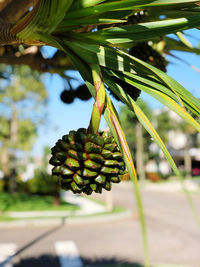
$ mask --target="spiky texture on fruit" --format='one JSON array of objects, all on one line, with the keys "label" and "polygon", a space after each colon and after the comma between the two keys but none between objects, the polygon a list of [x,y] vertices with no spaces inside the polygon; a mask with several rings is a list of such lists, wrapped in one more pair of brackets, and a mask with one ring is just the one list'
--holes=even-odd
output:
[{"label": "spiky texture on fruit", "polygon": [[76,131],[70,131],[69,134],[65,135],[57,141],[56,145],[52,149],[52,156],[50,160],[51,165],[55,166],[52,170],[53,175],[58,175],[61,186],[64,190],[70,190],[76,193],[84,193],[88,195],[92,194],[92,192],[101,193],[102,189],[111,190],[111,183],[119,183],[120,179],[119,175],[124,173],[125,169],[125,165],[118,147],[112,136],[109,132],[102,132],[94,134],[88,134],[86,129],[81,128]]},{"label": "spiky texture on fruit", "polygon": [[73,90],[66,91],[68,90],[65,90],[61,93],[60,98],[62,101],[63,102],[67,104],[69,104],[73,103],[75,96],[75,95]]},{"label": "spiky texture on fruit", "polygon": [[85,84],[84,85],[80,85],[75,91],[75,93],[76,97],[84,101],[86,101],[90,99],[92,97],[90,92]]}]

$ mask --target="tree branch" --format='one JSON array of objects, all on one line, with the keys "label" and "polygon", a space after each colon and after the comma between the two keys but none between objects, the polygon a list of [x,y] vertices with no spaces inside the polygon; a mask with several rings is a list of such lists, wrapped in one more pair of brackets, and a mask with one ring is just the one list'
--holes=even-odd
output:
[{"label": "tree branch", "polygon": [[37,47],[31,47],[27,49],[26,49],[24,54],[19,54],[19,52],[14,53],[16,54],[10,53],[6,54],[6,53],[0,56],[0,64],[19,65],[27,65],[31,67],[31,68],[40,72],[42,72],[57,73],[62,75],[66,70],[73,70],[74,68],[73,64],[72,63],[69,58],[65,57],[65,58],[43,58],[42,53],[38,52]]},{"label": "tree branch", "polygon": [[17,40],[15,36],[10,33],[11,27],[12,29],[12,24],[8,23],[4,23],[0,17],[0,46],[8,44],[13,44],[17,43]]},{"label": "tree branch", "polygon": [[5,8],[0,12],[0,15],[1,19],[7,23],[9,23],[13,24],[17,22],[29,9],[32,6],[38,1],[36,0],[12,0],[10,3],[6,4]]},{"label": "tree branch", "polygon": [[0,0],[0,11],[2,11],[11,1],[12,0]]},{"label": "tree branch", "polygon": [[25,14],[33,4],[37,3],[40,0],[10,0],[8,1],[0,0],[0,8],[3,8],[1,12],[0,13],[0,45],[17,44],[19,43],[14,34],[11,33],[11,29],[14,23],[16,23],[21,17],[25,15]]}]

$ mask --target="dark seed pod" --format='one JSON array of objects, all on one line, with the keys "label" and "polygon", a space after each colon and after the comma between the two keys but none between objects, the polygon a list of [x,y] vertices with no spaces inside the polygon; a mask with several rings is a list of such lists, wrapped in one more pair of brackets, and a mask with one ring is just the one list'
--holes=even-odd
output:
[{"label": "dark seed pod", "polygon": [[141,11],[139,12],[138,12],[128,17],[127,23],[125,24],[129,25],[134,24],[143,23],[148,21],[148,15],[147,11]]},{"label": "dark seed pod", "polygon": [[90,99],[92,97],[86,85],[82,85],[78,87],[75,91],[75,93],[76,97],[84,101],[86,101]]},{"label": "dark seed pod", "polygon": [[109,132],[103,132],[95,134],[87,134],[87,129],[80,129],[77,131],[70,131],[68,135],[63,136],[62,140],[59,140],[52,149],[52,156],[49,163],[55,166],[52,170],[53,175],[57,175],[60,181],[61,187],[65,190],[70,190],[76,193],[80,193],[91,194],[92,192],[101,193],[102,189],[111,190],[111,183],[120,183],[120,177],[118,176],[125,172],[125,165],[118,147],[113,138]]},{"label": "dark seed pod", "polygon": [[152,48],[153,47],[146,42],[139,42],[130,49],[129,54],[140,59],[153,66],[163,71],[164,72],[166,72],[167,61],[166,60],[159,52]]},{"label": "dark seed pod", "polygon": [[[116,77],[113,77],[115,81],[115,83],[116,83],[123,88],[124,91],[135,101],[137,100],[140,95],[141,91],[135,87]],[[115,94],[113,92],[109,87],[108,89],[112,96],[113,95],[116,100],[120,101],[120,98]]]},{"label": "dark seed pod", "polygon": [[67,104],[69,104],[73,103],[75,95],[73,90],[68,90],[70,91],[65,90],[61,93],[60,98],[62,101],[63,102]]},{"label": "dark seed pod", "polygon": [[[129,54],[144,61],[145,62],[163,71],[164,72],[166,72],[166,67],[168,63],[162,55],[154,49],[146,42],[140,42],[135,45],[130,49]],[[114,77],[115,82],[122,87],[125,92],[134,100],[136,101],[137,99],[140,95],[141,91],[135,87],[116,77]],[[119,101],[120,101],[119,97],[113,93],[111,89],[109,87],[108,89],[113,96]]]},{"label": "dark seed pod", "polygon": [[127,22],[119,23],[115,24],[117,23],[110,24],[98,25],[98,30],[100,30],[112,27],[119,27],[129,25],[137,24],[139,23],[143,23],[148,21],[148,12],[146,11],[139,11],[141,12],[137,12],[130,16],[125,18]]}]

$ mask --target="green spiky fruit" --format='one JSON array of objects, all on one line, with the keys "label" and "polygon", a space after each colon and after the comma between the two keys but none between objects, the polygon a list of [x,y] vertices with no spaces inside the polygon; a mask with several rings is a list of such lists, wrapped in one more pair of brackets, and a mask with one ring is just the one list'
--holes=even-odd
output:
[{"label": "green spiky fruit", "polygon": [[86,85],[82,85],[78,87],[75,91],[75,93],[76,97],[84,101],[86,101],[90,99],[92,97],[89,90],[88,89]]},{"label": "green spiky fruit", "polygon": [[72,90],[66,91],[68,90],[65,90],[61,93],[60,98],[62,101],[63,102],[66,104],[70,104],[73,103],[75,96],[74,91]]},{"label": "green spiky fruit", "polygon": [[95,134],[88,134],[86,129],[81,128],[76,131],[70,131],[69,134],[65,135],[57,141],[56,145],[52,149],[52,156],[49,163],[55,167],[52,170],[52,174],[58,176],[62,189],[66,190],[70,190],[76,193],[84,193],[88,195],[92,194],[92,192],[101,193],[102,189],[111,190],[111,183],[120,183],[120,179],[119,175],[123,174],[125,170],[125,165],[118,147],[113,138],[109,132],[103,132]]}]

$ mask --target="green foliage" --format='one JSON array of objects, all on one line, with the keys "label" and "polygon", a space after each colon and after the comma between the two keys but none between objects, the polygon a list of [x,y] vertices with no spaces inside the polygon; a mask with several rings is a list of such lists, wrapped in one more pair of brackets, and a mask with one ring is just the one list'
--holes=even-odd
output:
[{"label": "green foliage", "polygon": [[10,135],[9,133],[10,127],[10,120],[9,120],[6,118],[2,116],[0,116],[0,142],[5,139],[9,139]]},{"label": "green foliage", "polygon": [[0,180],[0,195],[3,190],[4,185],[4,181],[2,180]]},{"label": "green foliage", "polygon": [[156,125],[156,129],[164,143],[166,143],[168,140],[168,133],[170,130],[174,130],[180,127],[180,125],[177,121],[176,124],[169,115],[169,111],[167,110],[162,110],[160,113],[155,116]]},{"label": "green foliage", "polygon": [[[138,119],[135,113],[132,112],[127,106],[123,105],[124,106],[120,106],[120,120],[122,127],[123,128],[130,148],[133,155],[135,154],[136,146],[136,124],[138,123]],[[141,99],[137,99],[139,100],[137,102],[139,106],[148,117],[149,117],[151,121],[152,119],[153,114],[151,109],[148,104],[148,103]],[[143,129],[144,144],[145,152],[149,151],[148,150],[148,146],[151,142],[149,134]]]},{"label": "green foliage", "polygon": [[62,200],[60,203],[60,206],[53,206],[54,197],[50,196],[43,196],[33,195],[22,193],[16,193],[13,195],[4,192],[0,194],[0,211],[4,212],[9,211],[29,211],[50,210],[73,210],[77,208],[73,205],[68,203]]},{"label": "green foliage", "polygon": [[[134,126],[138,120],[136,114],[132,112],[133,111],[126,106],[124,105],[120,107],[120,120],[123,126],[125,126],[122,128],[127,128],[126,126],[130,127],[131,125]],[[142,109],[145,114],[148,115],[149,118],[152,122],[153,113],[151,108],[147,102],[141,99],[138,99],[137,102],[138,106]]]},{"label": "green foliage", "polygon": [[18,122],[18,141],[13,147],[13,144],[9,142],[10,136],[10,119],[8,119],[2,116],[0,116],[0,142],[1,142],[5,145],[6,140],[7,142],[7,147],[18,149],[24,151],[30,151],[31,148],[36,139],[37,135],[37,131],[36,126],[30,119],[20,120]]},{"label": "green foliage", "polygon": [[35,173],[34,178],[30,179],[27,183],[28,185],[28,189],[31,193],[35,194],[46,195],[52,195],[56,196],[59,194],[60,190],[60,189],[57,176],[52,176],[46,173],[45,171],[41,170],[36,170]]},{"label": "green foliage", "polygon": [[30,151],[30,150],[36,139],[37,135],[37,126],[30,120],[26,119],[26,120],[19,121],[18,139],[18,141],[16,145],[16,148],[24,151]]},{"label": "green foliage", "polygon": [[[39,124],[43,119],[45,102],[46,101],[47,93],[43,83],[42,82],[41,77],[38,73],[33,71],[28,67],[24,66],[18,67],[12,67],[4,65],[0,69],[10,77],[5,81],[0,81],[0,107],[1,111],[0,120],[0,160],[5,177],[7,177],[7,184],[5,188],[16,188],[16,176],[17,172],[16,159],[16,150],[25,151],[30,151],[37,137],[37,128]],[[11,183],[8,183],[10,179]]]},{"label": "green foliage", "polygon": [[43,77],[36,72],[37,71],[32,71],[28,66],[14,67],[12,68],[8,66],[4,65],[0,68],[9,76],[9,80],[0,83],[1,87],[0,95],[1,105],[9,108],[13,103],[17,103],[19,106],[24,108],[28,103],[33,105],[33,109],[36,111],[40,104],[44,104],[47,96],[47,92],[41,79]]},{"label": "green foliage", "polygon": [[15,118],[18,130],[16,134],[17,134],[17,142],[14,144],[10,141],[8,146],[17,149],[29,151],[31,147],[35,140],[36,136],[36,132],[38,121],[42,119],[43,113],[41,109],[46,101],[47,93],[43,84],[40,77],[37,72],[33,72],[30,68],[25,66],[19,67],[15,67],[11,68],[8,66],[4,66],[3,69],[11,78],[7,81],[1,83],[0,100],[0,108],[2,111],[0,118],[0,142],[5,143],[5,141],[11,139],[11,124],[13,119]]}]

